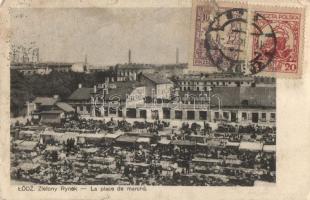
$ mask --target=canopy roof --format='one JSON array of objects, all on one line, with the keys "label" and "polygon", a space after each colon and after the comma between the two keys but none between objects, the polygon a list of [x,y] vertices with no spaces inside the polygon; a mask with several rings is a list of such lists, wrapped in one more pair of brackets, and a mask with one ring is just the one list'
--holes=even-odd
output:
[{"label": "canopy roof", "polygon": [[134,136],[130,136],[122,135],[123,136],[119,136],[116,140],[118,142],[124,142],[131,143],[135,143],[138,137]]},{"label": "canopy roof", "polygon": [[100,139],[105,137],[105,135],[103,134],[81,134],[79,135],[78,136],[78,137],[91,138],[96,138]]},{"label": "canopy roof", "polygon": [[140,137],[135,141],[138,143],[150,143],[150,138],[146,137]]},{"label": "canopy roof", "polygon": [[98,151],[99,149],[95,147],[91,148],[84,148],[81,150],[87,153],[94,153]]},{"label": "canopy roof", "polygon": [[37,133],[35,131],[27,130],[22,130],[21,129],[20,134],[24,134],[31,135]]},{"label": "canopy roof", "polygon": [[48,151],[59,151],[63,148],[60,146],[55,146],[50,145],[46,146],[45,150]]},{"label": "canopy roof", "polygon": [[235,147],[239,147],[240,143],[238,142],[229,142],[229,140],[226,144],[226,146]]},{"label": "canopy roof", "polygon": [[276,152],[276,145],[264,145],[263,147],[263,151],[266,152],[271,152],[269,153]]},{"label": "canopy roof", "polygon": [[143,163],[129,162],[128,162],[127,165],[130,165],[143,167],[147,167],[151,164]]},{"label": "canopy roof", "polygon": [[203,158],[193,158],[192,160],[193,162],[197,162],[212,163],[222,163],[222,160],[220,159],[215,159],[207,158],[209,159]]},{"label": "canopy roof", "polygon": [[112,179],[119,179],[123,176],[120,174],[100,174],[98,175],[94,178],[99,179],[103,179],[107,178]]},{"label": "canopy roof", "polygon": [[263,144],[262,143],[254,142],[241,142],[239,148],[241,150],[256,151],[261,151],[263,147]]},{"label": "canopy roof", "polygon": [[187,140],[173,140],[175,141],[171,141],[171,144],[181,146],[193,146],[197,143]]},{"label": "canopy roof", "polygon": [[22,163],[20,164],[16,167],[22,170],[27,171],[31,170],[36,169],[39,167],[40,167],[40,165],[36,163],[37,164],[33,163]]},{"label": "canopy roof", "polygon": [[110,133],[105,135],[104,134],[104,138],[116,139],[117,138],[123,134],[121,133],[116,133],[112,134]]},{"label": "canopy roof", "polygon": [[160,144],[162,144],[167,145],[171,143],[171,140],[170,140],[163,138],[157,142]]},{"label": "canopy roof", "polygon": [[18,143],[16,149],[24,151],[29,151],[34,150],[38,143],[33,141],[25,141]]}]

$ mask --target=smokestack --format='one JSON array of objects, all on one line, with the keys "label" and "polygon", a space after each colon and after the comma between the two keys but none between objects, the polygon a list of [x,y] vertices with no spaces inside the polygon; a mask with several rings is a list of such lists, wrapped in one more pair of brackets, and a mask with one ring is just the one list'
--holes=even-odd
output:
[{"label": "smokestack", "polygon": [[128,55],[128,63],[131,64],[131,50],[129,48]]},{"label": "smokestack", "polygon": [[176,48],[176,64],[179,64],[179,48]]}]

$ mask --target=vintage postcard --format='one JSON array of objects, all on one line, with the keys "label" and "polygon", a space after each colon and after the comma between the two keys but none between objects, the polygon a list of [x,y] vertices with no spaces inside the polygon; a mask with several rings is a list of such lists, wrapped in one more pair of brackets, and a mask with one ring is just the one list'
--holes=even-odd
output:
[{"label": "vintage postcard", "polygon": [[302,62],[304,38],[303,39],[304,25],[304,8],[300,5],[293,7],[278,6],[276,10],[274,5],[254,5],[250,2],[242,3],[233,3],[195,0],[192,9],[192,30],[191,47],[189,65],[191,70],[206,72],[211,72],[215,71],[241,73],[246,75],[251,74],[284,78],[300,78],[302,74]]},{"label": "vintage postcard", "polygon": [[307,2],[263,1],[244,2],[226,1],[131,1],[114,0],[100,1],[3,1],[0,5],[0,66],[0,121],[0,199],[99,199],[103,200],[134,199],[258,199],[310,199],[310,134],[310,108],[306,105],[310,100],[310,74],[305,57],[309,52],[309,28],[305,20],[308,15]]}]

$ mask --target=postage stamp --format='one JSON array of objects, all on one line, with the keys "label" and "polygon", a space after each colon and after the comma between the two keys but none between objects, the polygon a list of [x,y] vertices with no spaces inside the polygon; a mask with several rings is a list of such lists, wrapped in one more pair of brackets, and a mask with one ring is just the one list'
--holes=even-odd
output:
[{"label": "postage stamp", "polygon": [[249,4],[223,3],[214,3],[211,1],[198,2],[194,1],[192,13],[192,38],[191,49],[189,57],[189,66],[191,70],[202,72],[223,72],[248,75],[257,75],[292,78],[297,78],[301,76],[303,47],[303,30],[304,14],[302,8],[289,8],[277,7],[276,9],[270,6],[253,6]]}]

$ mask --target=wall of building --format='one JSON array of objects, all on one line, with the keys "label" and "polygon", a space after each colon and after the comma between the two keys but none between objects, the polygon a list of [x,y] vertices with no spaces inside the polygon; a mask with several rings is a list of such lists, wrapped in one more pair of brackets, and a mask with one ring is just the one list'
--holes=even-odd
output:
[{"label": "wall of building", "polygon": [[170,99],[171,95],[171,91],[173,87],[173,84],[172,83],[168,83],[166,84],[157,84],[156,87],[156,94],[157,98]]},{"label": "wall of building", "polygon": [[151,98],[152,94],[152,91],[153,89],[155,93],[156,91],[156,84],[151,81],[143,76],[141,76],[140,82],[144,84],[145,85],[145,89],[146,93],[145,91],[146,96],[150,96]]}]

